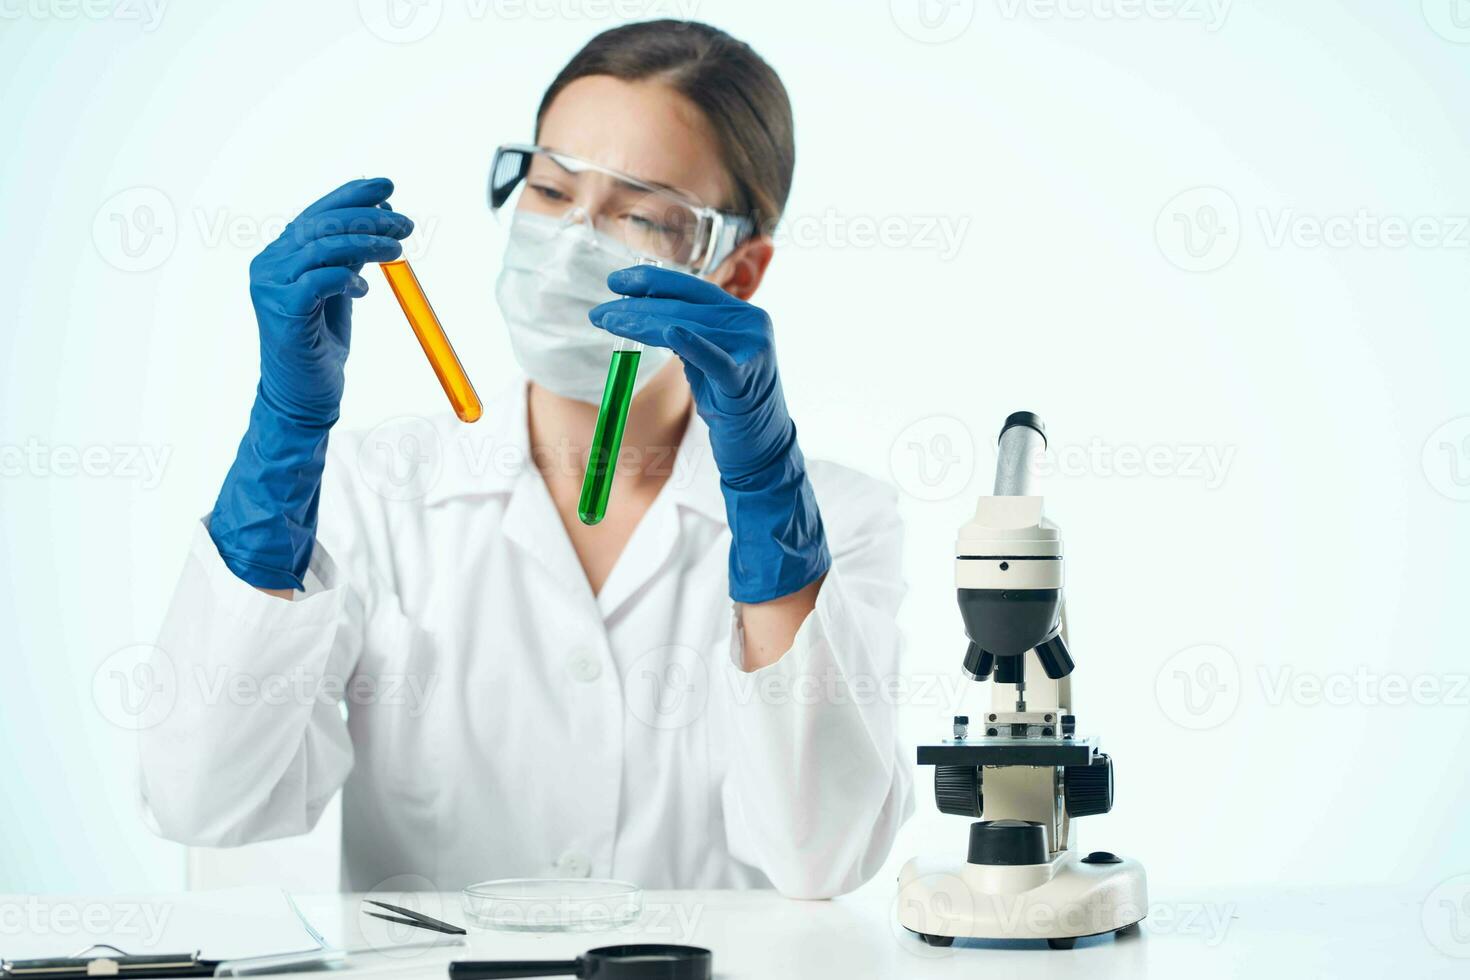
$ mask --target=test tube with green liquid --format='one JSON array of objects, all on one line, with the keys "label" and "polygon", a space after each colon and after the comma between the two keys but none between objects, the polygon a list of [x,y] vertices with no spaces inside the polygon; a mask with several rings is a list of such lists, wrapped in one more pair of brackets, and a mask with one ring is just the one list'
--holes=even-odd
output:
[{"label": "test tube with green liquid", "polygon": [[[633,396],[643,345],[639,342],[618,337],[612,355],[594,432],[579,502],[578,514],[582,523],[589,526],[598,524],[605,516],[629,409]],[[637,265],[660,266],[657,260],[645,258],[638,260]]]}]

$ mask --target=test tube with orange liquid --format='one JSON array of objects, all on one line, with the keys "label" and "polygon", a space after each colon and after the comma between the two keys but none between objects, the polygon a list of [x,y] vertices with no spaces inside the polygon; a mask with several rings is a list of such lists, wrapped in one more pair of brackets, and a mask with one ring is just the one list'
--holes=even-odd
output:
[{"label": "test tube with orange liquid", "polygon": [[467,423],[476,422],[482,416],[482,404],[407,259],[397,259],[380,265],[397,300],[413,330],[458,418]]}]

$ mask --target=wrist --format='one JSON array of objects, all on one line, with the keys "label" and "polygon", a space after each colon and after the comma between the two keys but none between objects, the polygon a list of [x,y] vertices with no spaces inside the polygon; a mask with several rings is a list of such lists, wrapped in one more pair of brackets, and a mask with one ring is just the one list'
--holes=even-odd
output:
[{"label": "wrist", "polygon": [[263,428],[288,440],[291,445],[306,444],[325,437],[338,421],[340,410],[338,400],[333,400],[309,409],[292,400],[283,398],[262,379],[258,384],[250,415],[250,429]]},{"label": "wrist", "polygon": [[795,593],[821,578],[831,567],[831,558],[821,518],[800,450],[793,444],[789,453],[738,486],[722,478],[721,486],[732,536],[729,564],[730,594],[735,601],[748,604],[763,603]]},{"label": "wrist", "polygon": [[321,480],[324,471],[330,424],[320,425],[296,419],[276,411],[260,392],[250,413],[250,422],[210,516],[207,528],[224,562],[238,578],[258,588],[301,589],[314,544]]}]

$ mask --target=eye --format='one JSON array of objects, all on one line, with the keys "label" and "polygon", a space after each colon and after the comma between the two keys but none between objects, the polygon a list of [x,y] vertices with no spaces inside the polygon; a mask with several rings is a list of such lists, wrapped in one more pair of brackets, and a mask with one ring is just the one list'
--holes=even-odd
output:
[{"label": "eye", "polygon": [[642,231],[662,235],[670,235],[674,233],[674,229],[670,226],[645,215],[629,214],[623,219]]},{"label": "eye", "polygon": [[531,184],[530,187],[538,196],[547,201],[562,202],[566,202],[570,200],[569,196],[565,194],[560,190],[549,185],[541,184]]}]

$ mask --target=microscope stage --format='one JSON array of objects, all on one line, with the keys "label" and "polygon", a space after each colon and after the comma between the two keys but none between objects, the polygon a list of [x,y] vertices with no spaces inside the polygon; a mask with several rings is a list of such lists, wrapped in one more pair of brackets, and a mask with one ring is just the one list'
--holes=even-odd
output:
[{"label": "microscope stage", "polygon": [[990,766],[1084,766],[1089,764],[1097,747],[1095,739],[979,737],[958,741],[946,740],[941,743],[918,746],[917,761],[920,765]]}]

